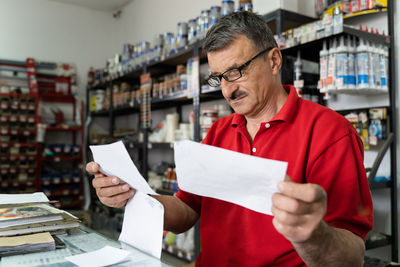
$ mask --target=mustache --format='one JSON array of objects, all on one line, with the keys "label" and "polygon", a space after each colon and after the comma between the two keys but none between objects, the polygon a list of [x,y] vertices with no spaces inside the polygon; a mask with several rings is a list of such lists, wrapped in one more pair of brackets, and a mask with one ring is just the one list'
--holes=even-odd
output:
[{"label": "mustache", "polygon": [[234,91],[230,98],[230,100],[234,100],[246,94],[246,92],[242,90],[238,89],[240,90],[236,90],[235,93]]}]

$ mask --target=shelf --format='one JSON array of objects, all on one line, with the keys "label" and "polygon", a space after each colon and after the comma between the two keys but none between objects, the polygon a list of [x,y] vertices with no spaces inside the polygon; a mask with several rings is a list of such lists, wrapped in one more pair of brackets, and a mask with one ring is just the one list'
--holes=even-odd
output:
[{"label": "shelf", "polygon": [[371,95],[384,94],[388,94],[388,90],[367,88],[363,88],[361,89],[328,89],[327,92],[331,94],[343,94],[362,95]]},{"label": "shelf", "polygon": [[164,108],[173,107],[177,104],[183,105],[193,103],[193,99],[187,97],[187,90],[181,90],[183,91],[179,91],[165,95],[160,98],[152,98],[151,103],[151,110],[164,109]]},{"label": "shelf", "polygon": [[[0,147],[35,147],[36,145],[36,143],[1,143],[0,141]],[[26,155],[29,156],[33,156],[31,155]]]},{"label": "shelf", "polygon": [[70,95],[51,94],[50,94],[46,95],[41,95],[39,96],[39,100],[45,102],[49,102],[66,103],[74,103],[75,101],[75,100],[74,96]]},{"label": "shelf", "polygon": [[36,156],[31,156],[33,155],[28,156],[14,155],[1,156],[0,154],[0,160],[3,161],[1,160],[22,161],[28,160],[30,161],[34,161],[36,158]]},{"label": "shelf", "polygon": [[64,178],[60,179],[44,180],[42,178],[42,185],[46,186],[48,185],[52,185],[69,184],[77,184],[81,182],[81,178],[80,177],[78,178]]},{"label": "shelf", "polygon": [[70,126],[64,125],[66,126],[48,126],[46,127],[46,131],[78,131],[82,130],[82,127],[80,126]]},{"label": "shelf", "polygon": [[126,107],[115,107],[113,111],[113,114],[117,116],[124,115],[128,115],[138,113],[140,112],[140,108],[138,107],[124,106]]},{"label": "shelf", "polygon": [[4,181],[0,182],[1,187],[5,188],[8,187],[12,187],[29,186],[34,186],[35,182],[35,180],[28,180],[26,181]]},{"label": "shelf", "polygon": [[381,247],[391,245],[391,237],[388,235],[381,233],[379,233],[379,238],[373,238],[376,240],[367,239],[365,243],[366,247],[367,250]]},{"label": "shelf", "polygon": [[163,243],[162,245],[162,249],[166,252],[178,258],[186,261],[191,262],[195,260],[194,253],[195,252],[188,252],[178,248],[176,246]]},{"label": "shelf", "polygon": [[7,97],[22,98],[28,98],[33,99],[35,98],[29,95],[30,94],[26,94],[10,93],[0,93],[0,97]]},{"label": "shelf", "polygon": [[22,135],[27,136],[36,134],[36,130],[15,130],[5,129],[1,129],[0,132],[0,134],[5,135]]},{"label": "shelf", "polygon": [[343,18],[346,19],[348,19],[360,16],[372,14],[375,14],[383,12],[387,12],[387,8],[378,8],[376,9],[372,9],[360,11],[352,13],[346,14],[344,14]]},{"label": "shelf", "polygon": [[97,117],[104,117],[109,116],[109,110],[101,110],[97,111],[92,111],[90,112],[90,116]]},{"label": "shelf", "polygon": [[390,181],[385,181],[383,182],[369,182],[369,185],[371,189],[382,189],[391,188],[392,184],[392,182]]},{"label": "shelf", "polygon": [[43,161],[52,162],[69,161],[76,161],[81,159],[81,157],[79,156],[45,156],[41,159],[43,159]]},{"label": "shelf", "polygon": [[302,59],[310,60],[315,62],[319,62],[319,53],[309,53],[309,51],[318,51],[322,50],[323,40],[329,40],[335,37],[342,36],[340,35],[346,34],[362,38],[368,41],[388,46],[390,44],[390,40],[389,36],[378,35],[363,31],[344,25],[342,32],[337,34],[328,36],[308,42],[300,44],[290,47],[280,48],[281,52],[285,55],[290,55],[296,58],[297,54],[297,51],[306,51],[301,54]]}]

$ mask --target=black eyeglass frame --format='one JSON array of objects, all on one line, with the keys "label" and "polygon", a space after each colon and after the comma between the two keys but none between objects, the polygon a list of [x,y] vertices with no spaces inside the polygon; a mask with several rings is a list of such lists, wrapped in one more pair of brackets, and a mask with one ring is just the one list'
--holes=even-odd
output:
[{"label": "black eyeglass frame", "polygon": [[[256,55],[252,58],[240,66],[236,68],[229,69],[221,74],[219,75],[210,75],[206,80],[210,87],[217,87],[221,85],[222,78],[224,78],[226,81],[231,82],[235,81],[241,78],[242,76],[242,70],[249,65],[253,61],[261,55],[271,50],[276,47],[270,47],[263,50]],[[225,74],[234,70],[236,70],[238,71],[240,75],[237,78],[230,80],[229,79]],[[210,84],[210,81],[215,81],[216,83],[216,79],[214,78],[218,78],[218,83],[214,85],[213,84],[215,83],[211,82]]]}]

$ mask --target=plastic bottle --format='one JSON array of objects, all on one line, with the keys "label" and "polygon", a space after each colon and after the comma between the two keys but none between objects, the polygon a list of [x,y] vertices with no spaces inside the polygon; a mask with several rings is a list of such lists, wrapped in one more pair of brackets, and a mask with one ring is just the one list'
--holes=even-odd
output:
[{"label": "plastic bottle", "polygon": [[302,65],[300,51],[298,51],[297,54],[297,58],[294,64],[294,78],[296,90],[298,94],[299,97],[302,97],[302,92],[303,86],[299,86],[298,83],[298,81],[302,80]]},{"label": "plastic bottle", "polygon": [[377,77],[376,74],[374,65],[376,61],[376,52],[375,48],[373,44],[369,42],[367,42],[368,49],[369,65],[369,75],[370,89],[378,89]]},{"label": "plastic bottle", "polygon": [[355,56],[356,49],[354,45],[353,45],[355,40],[354,39],[350,39],[350,35],[348,38],[347,48],[348,56],[348,70],[347,75],[348,89],[355,89],[356,87],[356,74],[355,76],[356,71]]},{"label": "plastic bottle", "polygon": [[370,79],[369,74],[369,54],[368,47],[362,38],[360,38],[360,42],[357,48],[356,47],[357,75],[357,89],[362,89],[369,88]]},{"label": "plastic bottle", "polygon": [[323,48],[320,52],[320,75],[321,87],[320,92],[326,92],[327,86],[328,68],[328,53],[326,41],[325,39],[323,42]]},{"label": "plastic bottle", "polygon": [[388,53],[387,48],[385,48],[382,46],[380,46],[379,49],[379,68],[380,72],[381,88],[382,91],[387,91],[388,89]]},{"label": "plastic bottle", "polygon": [[328,75],[327,90],[334,90],[336,89],[335,85],[336,75],[336,39],[333,39],[332,43],[330,45],[328,53]]},{"label": "plastic bottle", "polygon": [[348,89],[348,55],[347,47],[344,43],[344,36],[340,36],[340,42],[336,49],[336,76],[335,85],[338,90]]}]

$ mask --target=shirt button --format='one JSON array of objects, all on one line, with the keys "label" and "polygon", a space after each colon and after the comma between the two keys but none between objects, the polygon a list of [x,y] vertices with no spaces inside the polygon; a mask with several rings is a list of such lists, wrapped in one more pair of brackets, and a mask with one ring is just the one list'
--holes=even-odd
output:
[{"label": "shirt button", "polygon": [[268,123],[266,123],[265,126],[266,128],[270,128],[271,125]]},{"label": "shirt button", "polygon": [[254,146],[252,149],[253,154],[254,153],[256,152],[256,148]]}]

